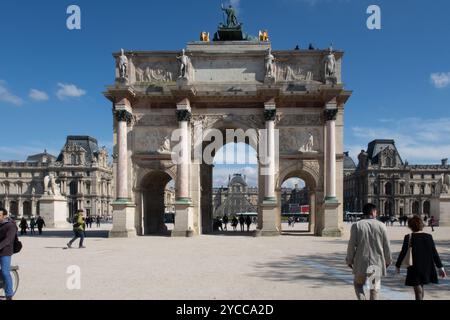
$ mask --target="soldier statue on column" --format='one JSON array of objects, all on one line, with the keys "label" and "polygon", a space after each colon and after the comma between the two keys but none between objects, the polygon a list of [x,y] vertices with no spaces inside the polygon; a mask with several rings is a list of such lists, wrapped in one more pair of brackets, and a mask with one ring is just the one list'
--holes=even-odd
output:
[{"label": "soldier statue on column", "polygon": [[121,55],[119,58],[119,75],[121,79],[126,79],[128,76],[128,59],[124,53],[124,51],[125,50],[121,49]]}]

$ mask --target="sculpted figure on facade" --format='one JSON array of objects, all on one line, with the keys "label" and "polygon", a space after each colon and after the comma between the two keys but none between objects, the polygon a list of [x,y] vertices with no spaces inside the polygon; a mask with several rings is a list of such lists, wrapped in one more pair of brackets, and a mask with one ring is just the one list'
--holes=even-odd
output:
[{"label": "sculpted figure on facade", "polygon": [[328,53],[325,57],[324,60],[325,72],[325,76],[326,78],[335,77],[336,75],[336,62],[335,55],[334,55],[332,47],[330,46]]},{"label": "sculpted figure on facade", "polygon": [[312,133],[310,131],[308,134],[308,139],[306,143],[302,148],[304,152],[312,152],[314,147],[314,137]]},{"label": "sculpted figure on facade", "polygon": [[162,154],[166,154],[171,152],[171,149],[170,136],[165,136],[163,144],[157,149],[158,153]]},{"label": "sculpted figure on facade", "polygon": [[125,50],[121,49],[121,55],[119,58],[119,75],[121,79],[125,79],[128,78],[128,58],[125,56],[124,51]]},{"label": "sculpted figure on facade", "polygon": [[271,49],[269,48],[267,53],[266,60],[266,78],[270,78],[274,79],[275,77],[275,58],[271,51]]},{"label": "sculpted figure on facade", "polygon": [[185,50],[183,48],[181,56],[178,56],[177,59],[180,63],[180,67],[179,72],[180,73],[179,78],[188,79],[189,77],[189,67],[190,61],[189,57],[185,54]]},{"label": "sculpted figure on facade", "polygon": [[441,194],[449,194],[450,184],[450,176],[447,174],[443,174],[441,180]]}]

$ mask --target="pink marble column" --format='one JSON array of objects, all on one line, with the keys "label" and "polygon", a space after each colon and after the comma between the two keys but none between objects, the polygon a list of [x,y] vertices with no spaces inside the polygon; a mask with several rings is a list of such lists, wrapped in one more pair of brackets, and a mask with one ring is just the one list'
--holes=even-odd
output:
[{"label": "pink marble column", "polygon": [[178,164],[177,169],[177,201],[190,201],[189,184],[189,166],[190,162],[189,156],[190,140],[190,136],[188,128],[188,125],[191,118],[191,114],[189,109],[178,109],[176,112],[179,123],[179,127],[181,135],[180,147],[181,153],[181,158]]},{"label": "pink marble column", "polygon": [[325,111],[325,116],[327,133],[326,158],[327,169],[326,192],[326,200],[336,200],[336,133],[335,124],[338,110],[335,106],[334,108],[327,108]]},{"label": "pink marble column", "polygon": [[125,200],[129,199],[128,190],[128,158],[127,135],[128,131],[127,129],[128,125],[131,121],[132,117],[131,113],[125,110],[116,110],[117,128],[117,144],[118,160],[117,164],[116,185],[116,194],[117,200]]},{"label": "pink marble column", "polygon": [[275,192],[275,124],[276,112],[275,103],[273,102],[266,104],[264,114],[266,122],[267,140],[267,171],[264,178],[265,186],[264,201],[276,201]]}]

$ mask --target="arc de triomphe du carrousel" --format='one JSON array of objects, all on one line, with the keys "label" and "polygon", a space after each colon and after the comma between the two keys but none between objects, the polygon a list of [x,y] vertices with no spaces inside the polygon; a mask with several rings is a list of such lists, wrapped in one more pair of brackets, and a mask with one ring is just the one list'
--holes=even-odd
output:
[{"label": "arc de triomphe du carrousel", "polygon": [[341,72],[343,52],[328,48],[324,50],[272,50],[267,31],[261,31],[258,38],[247,36],[231,10],[225,8],[228,20],[221,24],[211,40],[208,33],[202,32],[200,41],[189,42],[181,52],[165,51],[123,51],[113,54],[116,61],[116,83],[108,87],[105,96],[113,103],[114,123],[114,165],[116,188],[116,199],[113,205],[113,226],[110,237],[126,237],[164,232],[164,192],[166,184],[173,179],[176,184],[175,222],[171,236],[191,236],[212,232],[213,217],[212,198],[212,163],[203,159],[207,151],[214,156],[213,144],[218,142],[217,134],[221,132],[224,140],[231,131],[238,136],[257,150],[259,163],[258,186],[259,194],[257,235],[268,236],[279,235],[281,231],[281,184],[291,177],[298,177],[304,180],[309,191],[310,203],[310,230],[317,236],[338,236],[342,235],[343,213],[343,133],[344,105],[352,94],[343,87]]}]

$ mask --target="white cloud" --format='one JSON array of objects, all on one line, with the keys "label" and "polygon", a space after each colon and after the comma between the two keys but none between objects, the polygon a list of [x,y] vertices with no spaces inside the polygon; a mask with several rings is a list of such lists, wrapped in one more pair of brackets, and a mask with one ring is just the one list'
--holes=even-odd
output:
[{"label": "white cloud", "polygon": [[287,180],[282,184],[282,188],[295,188],[296,184],[297,185],[299,186],[297,187],[301,189],[305,187],[305,183],[302,179],[298,178],[291,178]]},{"label": "white cloud", "polygon": [[29,95],[30,98],[35,101],[45,101],[49,100],[49,97],[47,93],[36,89],[31,89]]},{"label": "white cloud", "polygon": [[2,80],[0,80],[0,102],[4,102],[18,106],[22,105],[23,104],[23,100],[19,97],[12,94],[6,86],[6,82]]},{"label": "white cloud", "polygon": [[59,100],[64,100],[69,97],[80,97],[86,94],[86,91],[79,88],[76,85],[72,84],[68,84],[58,83],[59,88],[56,94]]},{"label": "white cloud", "polygon": [[448,73],[433,73],[430,75],[430,79],[433,85],[437,88],[443,88],[447,87],[450,83],[450,72],[446,72]]},{"label": "white cloud", "polygon": [[420,164],[429,163],[440,163],[441,159],[450,157],[450,142],[448,138],[450,135],[450,118],[427,119],[417,118],[406,118],[387,123],[380,120],[377,124],[372,127],[352,127],[352,142],[357,142],[345,146],[356,162],[357,156],[362,149],[366,150],[369,142],[375,139],[394,139],[397,147],[403,160],[407,160],[412,164],[416,163]]}]

